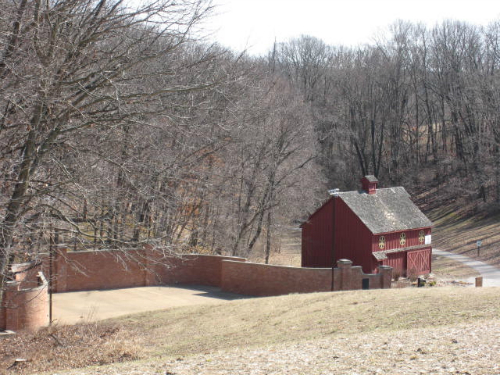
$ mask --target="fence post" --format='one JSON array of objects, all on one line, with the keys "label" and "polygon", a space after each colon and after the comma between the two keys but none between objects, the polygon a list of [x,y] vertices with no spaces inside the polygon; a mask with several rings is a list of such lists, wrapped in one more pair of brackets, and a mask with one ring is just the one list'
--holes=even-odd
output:
[{"label": "fence post", "polygon": [[483,277],[476,277],[475,280],[475,287],[482,287],[483,285]]}]

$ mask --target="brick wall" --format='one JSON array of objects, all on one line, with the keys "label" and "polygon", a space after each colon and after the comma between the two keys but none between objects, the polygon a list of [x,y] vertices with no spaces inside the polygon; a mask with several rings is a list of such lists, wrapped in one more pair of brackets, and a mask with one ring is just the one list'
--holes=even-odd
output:
[{"label": "brick wall", "polygon": [[273,296],[294,293],[305,293],[337,290],[353,290],[362,289],[363,279],[369,279],[369,289],[390,288],[392,271],[390,267],[381,267],[378,274],[364,274],[360,266],[352,267],[352,261],[342,259],[338,263],[338,267],[333,270],[333,290],[332,286],[332,268],[303,268],[268,265],[253,263],[239,263],[231,261],[222,261],[222,289],[225,291],[254,296]]},{"label": "brick wall", "polygon": [[216,286],[220,287],[222,283],[222,262],[228,260],[238,263],[246,262],[245,258],[202,255],[183,255],[183,257],[166,259],[165,266],[156,267],[156,272],[162,284],[196,284],[201,285]]},{"label": "brick wall", "polygon": [[283,266],[279,266],[251,263],[245,263],[229,261],[224,261],[222,269],[222,290],[246,295],[259,296],[271,296],[295,293],[307,293],[331,290],[331,280],[332,270],[323,268],[303,268]]},{"label": "brick wall", "polygon": [[364,274],[361,266],[352,266],[352,261],[346,259],[342,259],[337,262],[337,268],[334,269],[334,278],[333,289],[334,291],[349,290],[355,290],[362,289],[363,285],[363,280],[367,280],[369,290],[370,289],[385,289],[391,287],[392,273],[392,268],[387,266],[380,266],[378,274]]},{"label": "brick wall", "polygon": [[[5,323],[6,317],[6,312],[5,307],[1,306],[0,307],[0,331],[2,331],[6,329],[6,321]],[[4,297],[5,299],[5,295],[4,293]]]},{"label": "brick wall", "polygon": [[[242,258],[204,255],[185,255],[181,257],[165,257],[162,253],[151,248],[146,248],[141,250],[84,252],[69,252],[65,249],[57,249],[52,264],[52,276],[54,291],[59,292],[176,284],[192,284],[218,286],[225,291],[254,296],[270,296],[294,293],[305,293],[338,290],[353,290],[362,288],[363,280],[368,280],[370,289],[381,288],[390,288],[392,269],[386,266],[379,267],[379,274],[370,275],[364,274],[359,266],[353,267],[351,260],[339,260],[337,268],[302,268],[248,263]],[[50,276],[49,257],[45,256],[42,260],[42,264],[25,272],[16,275],[16,280],[10,283],[5,293],[4,308],[0,310],[0,329],[35,329],[48,324],[48,290],[43,274]],[[33,279],[36,270],[37,278]]]},{"label": "brick wall", "polygon": [[[100,251],[70,252],[63,248],[55,252],[52,271],[55,292],[110,289],[130,287],[148,286],[148,272],[149,267],[147,254],[147,250],[136,250],[122,251],[118,250]],[[44,268],[47,275],[51,272],[48,269],[48,257]]]},{"label": "brick wall", "polygon": [[[194,284],[214,286],[221,286],[221,261],[228,259],[241,262],[246,260],[242,258],[205,255],[184,255],[180,257],[165,256],[160,252],[148,247],[144,249],[123,251],[117,250],[74,252],[69,252],[64,248],[57,249],[54,256],[52,270],[52,278],[54,282],[54,292],[109,289],[170,284]],[[43,260],[43,268],[46,275],[50,275],[49,259],[46,255]]]},{"label": "brick wall", "polygon": [[[333,270],[333,290],[332,286],[332,268],[303,268],[247,263],[244,258],[203,255],[184,255],[180,257],[165,256],[151,248],[140,250],[121,251],[117,250],[91,252],[68,252],[64,249],[58,249],[53,264],[54,292],[60,292],[119,288],[157,285],[186,284],[218,286],[228,291],[242,294],[259,296],[339,290],[354,290],[362,288],[363,279],[368,279],[370,289],[390,287],[391,273],[384,271],[386,267],[382,267],[379,274],[364,274],[359,266],[353,266],[350,260],[339,260],[338,267]],[[47,275],[47,261],[43,269]]]}]

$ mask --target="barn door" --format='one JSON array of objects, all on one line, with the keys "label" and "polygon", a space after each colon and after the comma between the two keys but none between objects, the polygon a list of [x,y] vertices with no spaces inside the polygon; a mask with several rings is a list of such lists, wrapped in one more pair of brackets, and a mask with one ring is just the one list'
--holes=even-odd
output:
[{"label": "barn door", "polygon": [[410,251],[407,254],[407,271],[408,275],[412,275],[416,276],[424,274],[430,273],[431,269],[431,249],[426,249],[422,250],[418,250]]}]

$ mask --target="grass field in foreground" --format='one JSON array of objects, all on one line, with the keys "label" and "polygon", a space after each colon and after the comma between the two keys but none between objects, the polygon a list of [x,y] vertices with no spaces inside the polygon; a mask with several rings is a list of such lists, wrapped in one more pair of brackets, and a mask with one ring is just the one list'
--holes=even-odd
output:
[{"label": "grass field in foreground", "polygon": [[128,326],[131,335],[140,340],[146,355],[182,355],[206,352],[240,346],[255,346],[339,335],[408,329],[418,327],[430,327],[457,324],[480,319],[491,319],[500,317],[500,294],[497,288],[470,288],[444,287],[440,288],[419,288],[307,294],[234,301],[226,304],[183,308],[126,317],[116,321]]},{"label": "grass field in foreground", "polygon": [[19,366],[18,373],[31,373],[62,368],[73,368],[138,359],[153,360],[160,357],[179,357],[236,348],[262,347],[270,344],[295,343],[307,340],[340,337],[362,334],[399,332],[410,329],[441,327],[497,319],[500,315],[500,294],[498,288],[427,287],[420,288],[305,294],[276,297],[243,299],[214,305],[194,306],[141,314],[85,325],[53,328],[34,335],[26,335],[10,339],[4,339],[3,343],[8,350],[0,351],[0,369],[5,369],[16,358],[27,358],[28,362]]}]

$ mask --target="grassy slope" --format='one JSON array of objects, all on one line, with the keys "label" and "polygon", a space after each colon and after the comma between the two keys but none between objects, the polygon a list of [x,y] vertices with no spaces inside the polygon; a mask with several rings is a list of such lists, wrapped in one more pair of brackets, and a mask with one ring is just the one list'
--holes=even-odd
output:
[{"label": "grassy slope", "polygon": [[485,319],[494,319],[500,317],[500,294],[496,288],[416,288],[328,293],[322,293],[241,300],[219,305],[188,307],[127,317],[117,320],[130,329],[130,334],[141,342],[147,356],[161,354],[184,355],[238,347],[255,346],[328,337],[335,335],[346,335],[379,331],[387,332],[407,329],[451,325]]},{"label": "grassy slope", "polygon": [[[151,363],[168,359],[240,348],[261,348],[276,344],[295,344],[312,340],[323,340],[343,338],[349,340],[363,334],[394,334],[411,330],[452,326],[460,329],[461,324],[478,322],[497,321],[500,314],[500,295],[497,288],[473,288],[443,287],[439,288],[414,288],[383,290],[323,293],[240,300],[214,305],[183,307],[164,311],[135,315],[100,323],[96,330],[115,333],[102,339],[102,335],[97,332],[92,335],[102,341],[98,346],[90,347],[85,344],[80,347],[75,343],[71,345],[48,347],[43,352],[38,349],[36,359],[28,353],[15,353],[16,357],[35,359],[24,366],[27,373],[49,369],[54,370],[59,367],[74,368],[82,365],[103,364],[132,359],[141,359]],[[113,358],[102,358],[101,353],[112,348],[120,355]],[[69,338],[65,337],[63,341],[68,342]],[[95,362],[90,361],[95,356]]]},{"label": "grassy slope", "polygon": [[[467,215],[460,210],[444,209],[437,209],[430,212],[429,216],[435,225],[433,240],[435,246],[443,250],[461,254],[493,265],[500,266],[500,215]],[[481,239],[482,243],[480,254],[478,257],[476,241]]]},{"label": "grassy slope", "polygon": [[498,321],[500,314],[500,295],[498,288],[429,287],[382,290],[305,294],[276,297],[243,299],[214,305],[192,306],[129,316],[100,323],[77,326],[59,327],[42,331],[34,335],[23,335],[2,341],[4,352],[0,351],[0,373],[17,358],[25,358],[30,361],[18,366],[18,374],[26,374],[62,368],[74,368],[140,359],[153,363],[167,359],[241,348],[261,348],[276,344],[295,344],[312,340],[356,339],[360,334],[392,335],[410,330],[453,326],[460,330],[460,325],[466,323]]},{"label": "grassy slope", "polygon": [[[439,188],[427,186],[412,197],[415,202],[431,220],[434,224],[433,233],[433,246],[442,250],[458,253],[500,267],[500,215],[494,207],[479,200],[470,201],[463,197],[457,196],[457,192],[449,192],[446,185]],[[481,255],[477,256],[476,240],[482,240]]]}]

